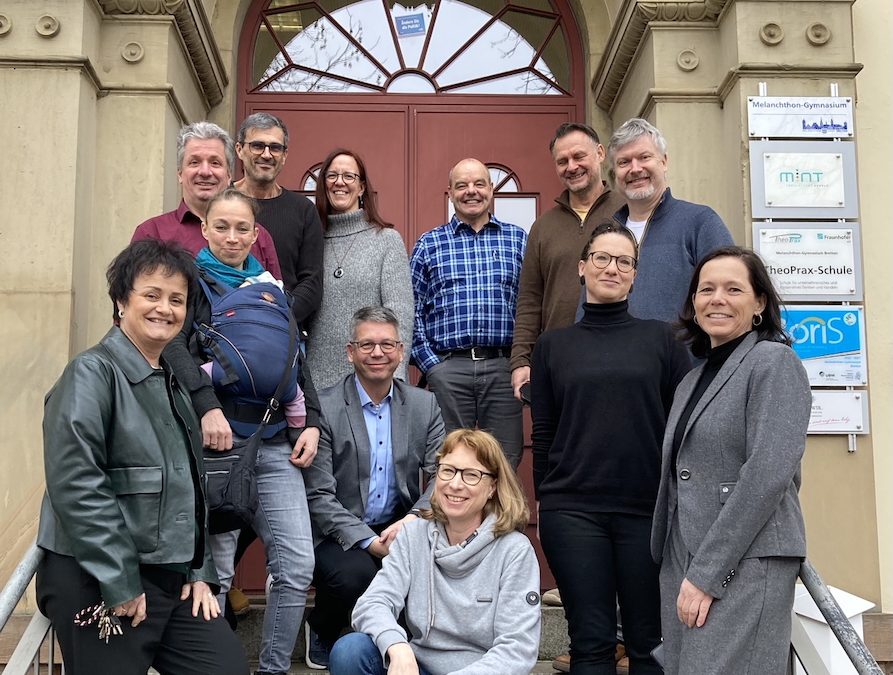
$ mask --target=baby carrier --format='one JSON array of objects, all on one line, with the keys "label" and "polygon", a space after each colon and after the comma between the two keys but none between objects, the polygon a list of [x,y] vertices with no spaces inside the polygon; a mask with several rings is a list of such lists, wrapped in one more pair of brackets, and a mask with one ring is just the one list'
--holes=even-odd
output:
[{"label": "baby carrier", "polygon": [[255,433],[268,410],[268,406],[281,382],[284,387],[261,434],[263,438],[270,438],[286,426],[284,412],[278,401],[289,402],[297,395],[300,362],[295,344],[298,340],[298,329],[285,293],[276,284],[264,282],[233,288],[210,277],[200,275],[199,282],[211,306],[210,323],[195,323],[197,341],[212,363],[212,381],[226,417],[237,434],[247,437]]}]

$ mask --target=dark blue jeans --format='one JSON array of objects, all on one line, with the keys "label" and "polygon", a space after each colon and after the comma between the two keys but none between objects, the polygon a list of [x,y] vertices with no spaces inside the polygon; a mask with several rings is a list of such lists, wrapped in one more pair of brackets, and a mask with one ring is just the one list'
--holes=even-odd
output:
[{"label": "dark blue jeans", "polygon": [[[384,665],[382,657],[377,647],[370,636],[365,633],[354,632],[344,636],[337,641],[330,653],[329,668],[330,675],[387,675],[387,670]],[[430,675],[429,671],[419,666],[419,675]]]},{"label": "dark blue jeans", "polygon": [[616,644],[616,602],[620,605],[625,646],[630,659],[630,675],[659,675],[663,672],[649,654],[661,639],[660,615],[659,568],[652,560],[650,552],[651,517],[617,513],[540,510],[539,523],[541,544],[560,591],[565,610],[571,644],[571,672],[575,675],[615,675],[614,655]]}]

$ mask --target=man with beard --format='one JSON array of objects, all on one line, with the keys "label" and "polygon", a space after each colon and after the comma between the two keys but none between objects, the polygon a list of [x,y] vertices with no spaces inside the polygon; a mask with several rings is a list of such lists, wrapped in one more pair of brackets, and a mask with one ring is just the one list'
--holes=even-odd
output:
[{"label": "man with beard", "polygon": [[415,245],[410,261],[415,300],[415,320],[412,351],[413,360],[426,376],[429,388],[436,396],[442,412],[447,433],[457,428],[479,428],[490,432],[498,439],[507,458],[515,469],[520,461],[523,447],[522,404],[513,396],[509,360],[520,274],[527,238],[525,231],[518,226],[500,222],[490,212],[494,189],[488,168],[477,159],[463,159],[449,173],[448,191],[455,213],[450,222],[423,234]]},{"label": "man with beard", "polygon": [[[709,207],[674,198],[667,183],[668,154],[666,140],[658,129],[644,119],[633,118],[621,125],[612,135],[608,148],[608,159],[614,173],[615,186],[625,197],[627,204],[614,214],[614,219],[634,232],[639,242],[639,256],[634,290],[629,297],[629,312],[637,318],[675,322],[683,305],[692,273],[700,259],[714,250],[734,243],[731,234],[717,213]],[[582,314],[582,306],[578,311],[578,319]]]},{"label": "man with beard", "polygon": [[257,219],[269,232],[273,239],[281,268],[283,282],[293,299],[292,309],[297,321],[302,324],[318,308],[322,297],[323,232],[316,209],[310,200],[279,185],[277,179],[285,165],[288,154],[289,131],[279,117],[260,111],[249,116],[242,122],[237,134],[236,151],[243,164],[244,177],[234,183],[234,187],[257,200],[260,208]]},{"label": "man with beard", "polygon": [[609,189],[603,180],[601,166],[605,158],[605,149],[593,127],[580,123],[564,123],[559,126],[549,146],[557,174],[566,189],[555,199],[556,205],[541,215],[532,225],[522,268],[511,355],[512,385],[515,398],[521,399],[521,387],[530,381],[530,359],[536,339],[543,331],[572,325],[578,301],[578,278],[577,265],[581,251],[594,227],[610,217],[624,204],[622,195]]}]

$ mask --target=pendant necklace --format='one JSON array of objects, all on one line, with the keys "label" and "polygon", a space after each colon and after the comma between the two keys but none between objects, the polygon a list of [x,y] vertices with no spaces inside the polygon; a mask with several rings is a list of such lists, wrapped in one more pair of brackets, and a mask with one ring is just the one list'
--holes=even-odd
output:
[{"label": "pendant necklace", "polygon": [[352,247],[358,238],[360,233],[357,233],[351,236],[352,238],[343,254],[341,255],[337,265],[334,270],[333,275],[336,279],[342,278],[344,274],[343,264]]}]

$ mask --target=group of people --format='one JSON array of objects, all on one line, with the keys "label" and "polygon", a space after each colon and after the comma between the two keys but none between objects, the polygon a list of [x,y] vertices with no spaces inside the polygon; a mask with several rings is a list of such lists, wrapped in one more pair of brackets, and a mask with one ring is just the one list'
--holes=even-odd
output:
[{"label": "group of people", "polygon": [[[566,608],[571,653],[558,664],[574,673],[613,673],[619,617],[632,673],[662,672],[650,652],[663,641],[665,673],[779,671],[786,654],[793,583],[806,548],[797,495],[810,398],[807,379],[782,330],[777,295],[757,255],[737,246],[713,209],[674,198],[667,184],[668,153],[663,135],[645,120],[632,119],[616,130],[606,150],[591,126],[561,124],[548,148],[565,190],[527,232],[492,215],[493,184],[486,164],[471,158],[456,163],[447,178],[453,218],[422,236],[408,257],[402,238],[380,214],[364,161],[351,149],[333,149],[316,175],[315,204],[277,183],[288,155],[288,130],[276,116],[257,112],[244,120],[234,141],[221,127],[204,121],[185,126],[178,135],[178,175],[183,197],[178,209],[145,221],[107,271],[115,325],[98,345],[74,358],[47,397],[44,425],[47,488],[37,543],[47,552],[38,572],[38,603],[56,626],[68,673],[105,672],[246,673],[248,661],[221,616],[240,554],[255,536],[263,543],[269,576],[258,671],[263,674],[288,672],[311,584],[317,597],[306,621],[306,662],[334,673],[528,673],[537,659],[540,625],[539,566],[526,536],[529,509],[516,475],[523,448],[522,403],[532,404],[533,473],[540,541]],[[204,476],[216,453],[243,447],[256,440],[258,509],[242,529],[209,534]],[[259,303],[279,324],[263,333],[247,314]],[[428,389],[411,386],[405,378],[409,360],[420,369]],[[607,156],[617,190],[611,191],[600,172]],[[236,155],[242,160],[243,178],[232,183]]]}]

